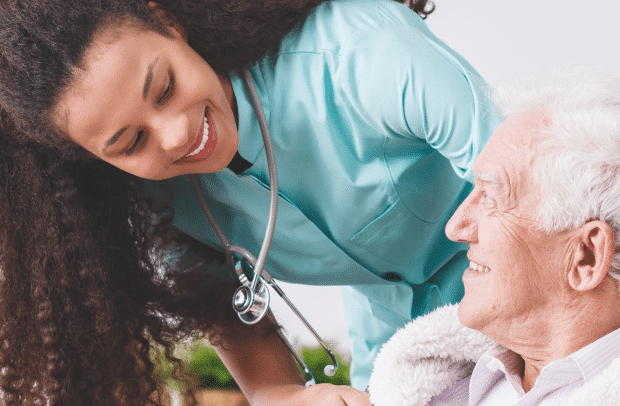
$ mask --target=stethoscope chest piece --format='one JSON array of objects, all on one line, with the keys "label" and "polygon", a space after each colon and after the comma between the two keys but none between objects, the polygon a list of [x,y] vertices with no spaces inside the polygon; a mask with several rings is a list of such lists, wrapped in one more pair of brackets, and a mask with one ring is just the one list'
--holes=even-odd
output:
[{"label": "stethoscope chest piece", "polygon": [[269,308],[270,298],[270,292],[266,285],[261,278],[257,285],[256,290],[252,290],[249,285],[240,286],[235,292],[233,296],[233,307],[242,321],[247,324],[254,324],[261,320]]}]

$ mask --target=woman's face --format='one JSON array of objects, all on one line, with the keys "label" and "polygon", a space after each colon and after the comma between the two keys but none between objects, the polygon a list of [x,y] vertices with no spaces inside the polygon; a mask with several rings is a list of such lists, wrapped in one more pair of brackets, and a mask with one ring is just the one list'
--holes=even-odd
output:
[{"label": "woman's face", "polygon": [[178,31],[171,29],[172,34],[170,38],[151,31],[128,27],[108,31],[98,35],[86,55],[84,69],[78,71],[75,80],[56,105],[53,116],[54,125],[64,134],[98,158],[139,177],[156,180],[192,173],[209,173],[221,170],[229,164],[238,147],[238,133],[233,109],[234,97],[228,76],[217,74],[188,44]]}]

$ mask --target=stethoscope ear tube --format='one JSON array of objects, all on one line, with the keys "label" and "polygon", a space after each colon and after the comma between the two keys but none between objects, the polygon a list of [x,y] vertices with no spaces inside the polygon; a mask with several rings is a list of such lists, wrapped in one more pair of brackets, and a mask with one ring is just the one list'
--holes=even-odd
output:
[{"label": "stethoscope ear tube", "polygon": [[[257,260],[249,251],[239,246],[232,245],[219,227],[204,198],[198,178],[195,174],[189,175],[191,185],[206,218],[214,232],[226,251],[226,260],[229,267],[239,279],[241,285],[236,291],[233,297],[233,307],[243,322],[247,324],[254,324],[261,320],[268,312],[270,300],[269,290],[265,284],[269,284],[285,302],[311,333],[330,357],[332,364],[325,367],[323,372],[328,376],[333,376],[339,366],[338,362],[332,351],[280,288],[272,277],[264,268],[265,261],[273,238],[277,214],[278,192],[278,187],[276,167],[269,131],[259,99],[248,71],[244,69],[242,74],[258,119],[267,157],[270,183],[270,200],[269,215],[264,240]],[[279,329],[280,336],[302,370],[306,378],[306,387],[316,384],[314,377],[306,365],[287,339]],[[242,264],[244,259],[253,270],[253,278],[250,282],[244,272]],[[236,256],[243,257],[239,260]]]}]

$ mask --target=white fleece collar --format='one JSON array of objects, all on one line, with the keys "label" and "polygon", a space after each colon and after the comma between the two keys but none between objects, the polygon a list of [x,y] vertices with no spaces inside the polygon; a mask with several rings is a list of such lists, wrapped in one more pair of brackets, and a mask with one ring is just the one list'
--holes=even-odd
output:
[{"label": "white fleece collar", "polygon": [[[411,322],[397,332],[381,349],[374,363],[374,369],[370,379],[368,388],[371,402],[376,406],[418,406],[427,405],[432,398],[451,386],[458,380],[470,375],[476,361],[490,348],[497,344],[480,332],[465,327],[458,321],[457,304],[440,308],[429,314]],[[588,383],[572,392],[566,402],[566,406],[616,406],[620,404],[620,358],[617,358],[602,372],[592,379]]]}]

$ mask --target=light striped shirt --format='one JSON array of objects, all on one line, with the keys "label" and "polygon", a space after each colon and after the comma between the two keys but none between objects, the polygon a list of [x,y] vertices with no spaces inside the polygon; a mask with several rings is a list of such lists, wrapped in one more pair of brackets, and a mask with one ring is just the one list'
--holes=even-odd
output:
[{"label": "light striped shirt", "polygon": [[545,366],[536,380],[534,387],[527,394],[523,389],[520,374],[523,362],[521,357],[498,344],[485,353],[477,363],[471,376],[458,382],[433,400],[429,405],[434,406],[465,404],[465,398],[469,406],[561,406],[567,395],[591,379],[606,368],[614,359],[620,356],[620,329],[614,331],[563,359],[554,361]]}]

